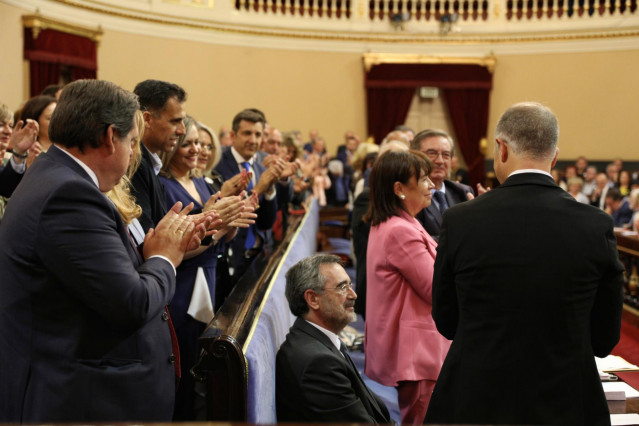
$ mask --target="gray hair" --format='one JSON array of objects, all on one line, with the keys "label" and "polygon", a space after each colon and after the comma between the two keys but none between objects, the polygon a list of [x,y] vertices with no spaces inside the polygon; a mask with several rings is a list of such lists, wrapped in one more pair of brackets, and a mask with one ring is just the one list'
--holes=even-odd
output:
[{"label": "gray hair", "polygon": [[77,147],[82,153],[87,146],[98,148],[101,143],[101,137],[106,134],[108,127],[112,124],[117,137],[125,137],[135,126],[134,118],[139,106],[136,95],[108,81],[88,79],[75,81],[67,85],[63,91],[52,115],[49,127],[49,138],[54,142],[70,148]]},{"label": "gray hair", "polygon": [[13,112],[4,104],[0,103],[0,122],[10,122],[13,120],[14,116]]},{"label": "gray hair", "polygon": [[428,129],[420,131],[417,135],[415,135],[411,143],[411,149],[421,151],[421,141],[433,137],[443,137],[449,142],[450,146],[451,154],[455,153],[454,152],[454,145],[452,137],[446,132],[442,130],[438,129]]},{"label": "gray hair", "polygon": [[304,295],[307,290],[312,290],[319,293],[323,292],[326,279],[320,272],[321,265],[326,264],[332,264],[336,263],[341,265],[341,260],[339,256],[324,254],[318,254],[302,259],[289,269],[286,274],[286,283],[285,294],[289,304],[289,307],[293,315],[300,317],[306,314],[309,309],[306,301]]},{"label": "gray hair", "polygon": [[558,121],[556,116],[548,107],[536,102],[524,102],[513,105],[505,111],[499,120],[496,127],[496,138],[507,142],[515,154],[538,160],[551,159],[555,155],[559,133]]}]

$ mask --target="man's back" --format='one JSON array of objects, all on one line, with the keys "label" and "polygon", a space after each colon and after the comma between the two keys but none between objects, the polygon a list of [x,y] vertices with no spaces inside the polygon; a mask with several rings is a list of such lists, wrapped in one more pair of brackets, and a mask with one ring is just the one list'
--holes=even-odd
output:
[{"label": "man's back", "polygon": [[54,145],[36,160],[13,197],[0,229],[0,268],[3,272],[0,290],[0,420],[13,422],[167,420],[172,412],[174,385],[173,367],[167,361],[171,353],[171,342],[168,325],[160,316],[174,289],[173,269],[166,261],[153,259],[141,266],[124,228],[116,209],[98,189],[81,167]]},{"label": "man's back", "polygon": [[622,296],[621,289],[622,267],[618,259],[611,219],[601,211],[579,203],[554,184],[551,178],[537,173],[525,173],[510,177],[499,187],[473,200],[450,209],[444,219],[436,263],[433,294],[434,303],[433,316],[441,333],[453,342],[435,389],[427,417],[428,422],[539,424],[605,424],[610,422],[605,400],[594,363],[594,355],[606,356],[619,339]]}]

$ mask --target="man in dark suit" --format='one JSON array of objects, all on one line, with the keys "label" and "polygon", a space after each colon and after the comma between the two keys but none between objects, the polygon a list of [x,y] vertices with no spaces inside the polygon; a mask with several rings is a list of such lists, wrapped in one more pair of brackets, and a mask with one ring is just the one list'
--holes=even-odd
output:
[{"label": "man in dark suit", "polygon": [[143,259],[132,243],[116,207],[105,195],[121,178],[127,169],[138,134],[134,119],[139,104],[134,95],[109,82],[94,80],[80,80],[66,86],[51,120],[49,133],[54,144],[46,154],[38,157],[11,198],[0,229],[0,390],[0,422],[42,423],[54,422],[171,421],[175,389],[175,371],[170,324],[164,310],[175,290],[175,271],[187,247],[200,244],[193,223],[186,215],[172,210],[145,239]]},{"label": "man in dark suit", "polygon": [[145,124],[145,128],[142,138],[142,156],[140,164],[132,179],[132,193],[136,199],[136,203],[142,208],[142,216],[138,219],[145,232],[150,228],[155,226],[167,212],[165,190],[157,175],[161,169],[162,163],[158,154],[162,152],[171,152],[179,137],[185,134],[183,120],[186,115],[184,105],[187,95],[181,87],[172,83],[156,80],[146,80],[136,85],[134,92],[138,97]]},{"label": "man in dark suit", "polygon": [[411,142],[411,148],[425,153],[432,163],[433,168],[429,177],[435,186],[431,205],[416,215],[416,219],[421,223],[430,236],[437,241],[439,237],[443,213],[452,206],[465,201],[473,197],[472,187],[449,180],[452,158],[454,154],[454,150],[452,138],[445,131],[428,129],[418,133]]},{"label": "man in dark suit", "polygon": [[278,352],[276,359],[276,406],[278,422],[290,422],[391,423],[387,407],[365,384],[350,357],[345,346],[339,339],[338,334],[346,325],[355,320],[354,303],[357,296],[352,288],[352,284],[338,256],[319,254],[301,260],[286,273],[286,296],[292,313],[298,317]]},{"label": "man in dark suit", "polygon": [[622,266],[618,258],[612,220],[605,212],[579,202],[555,184],[549,172],[557,159],[558,122],[552,111],[539,103],[520,103],[507,109],[497,124],[494,167],[500,186],[473,200],[451,208],[445,213],[434,271],[432,314],[439,331],[453,342],[437,381],[426,418],[431,423],[609,425],[610,417],[594,358],[607,356],[619,340],[622,305]]},{"label": "man in dark suit", "polygon": [[232,146],[224,149],[220,163],[216,166],[216,170],[226,181],[244,171],[251,175],[247,189],[249,193],[257,193],[259,202],[256,223],[248,228],[240,228],[231,243],[233,276],[233,284],[239,278],[251,262],[265,247],[265,232],[273,226],[277,213],[277,205],[275,184],[279,178],[284,168],[284,161],[280,159],[273,162],[268,169],[255,160],[255,155],[262,140],[262,133],[264,121],[264,116],[255,110],[246,109],[242,111],[235,116],[233,121],[231,135],[233,142]]},{"label": "man in dark suit", "polygon": [[351,160],[356,150],[359,145],[360,141],[359,137],[349,130],[345,133],[344,137],[345,143],[342,145],[338,146],[336,157],[339,160],[343,163],[345,167],[351,166]]}]

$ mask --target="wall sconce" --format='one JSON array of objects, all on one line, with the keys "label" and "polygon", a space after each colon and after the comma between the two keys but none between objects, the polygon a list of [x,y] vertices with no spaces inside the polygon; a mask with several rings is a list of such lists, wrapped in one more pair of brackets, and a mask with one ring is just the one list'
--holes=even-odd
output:
[{"label": "wall sconce", "polygon": [[407,12],[399,12],[401,13],[396,13],[391,15],[390,20],[391,24],[395,30],[402,30],[402,32],[405,28],[404,26],[406,22],[410,20],[410,14]]},{"label": "wall sconce", "polygon": [[440,35],[444,36],[448,34],[448,33],[452,31],[456,32],[460,31],[456,24],[459,17],[458,13],[446,13],[441,15],[439,20],[440,24]]}]

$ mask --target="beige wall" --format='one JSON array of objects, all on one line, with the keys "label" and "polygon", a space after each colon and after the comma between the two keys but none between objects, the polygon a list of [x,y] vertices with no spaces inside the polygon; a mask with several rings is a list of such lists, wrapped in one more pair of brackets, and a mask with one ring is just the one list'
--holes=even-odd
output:
[{"label": "beige wall", "polygon": [[[261,49],[254,47],[232,47],[138,35],[106,30],[98,52],[99,77],[116,82],[131,91],[138,81],[148,78],[165,79],[182,85],[189,93],[187,111],[216,129],[223,125],[229,126],[234,114],[244,107],[257,107],[265,112],[269,120],[282,130],[299,129],[307,136],[310,129],[317,128],[326,139],[331,150],[341,143],[344,130],[351,129],[364,136],[366,127],[363,70],[360,54]],[[618,156],[628,160],[639,160],[636,147],[639,130],[638,104],[639,96],[639,49],[631,51],[531,55],[498,55],[490,108],[489,141],[493,138],[492,130],[501,112],[512,103],[524,100],[536,100],[547,104],[558,113],[561,128],[560,145],[560,159],[570,159],[582,154],[592,159],[607,159]],[[22,57],[21,9],[0,3],[0,38],[5,41],[0,52],[0,79],[0,100],[15,109],[26,95],[28,83],[24,75],[25,66]],[[492,142],[487,155],[492,156]]]},{"label": "beige wall", "polygon": [[281,130],[300,129],[307,139],[309,129],[317,128],[331,146],[341,145],[344,131],[351,129],[363,135],[365,131],[365,94],[363,86],[363,74],[360,56],[356,54],[320,53],[223,46],[134,35],[110,31],[105,33],[99,52],[99,77],[111,80],[130,90],[140,81],[147,78],[156,78],[178,83],[188,92],[187,111],[216,130],[222,125],[230,126],[233,116],[243,108],[256,107],[265,112],[268,120]]},{"label": "beige wall", "polygon": [[26,61],[23,60],[23,33],[21,17],[26,12],[21,9],[1,3],[0,4],[0,40],[2,40],[2,46],[0,49],[0,101],[8,106],[12,109],[17,109],[28,95],[28,74],[25,73]]},{"label": "beige wall", "polygon": [[[559,159],[573,159],[580,155],[593,159],[609,159],[617,156],[629,160],[639,160],[639,78],[639,49],[630,51],[508,56],[498,57],[491,100],[489,141],[493,140],[493,131],[500,114],[512,103],[527,100],[535,100],[546,104],[552,108],[558,116],[560,126]],[[489,144],[489,154],[492,158],[493,145]]]}]

